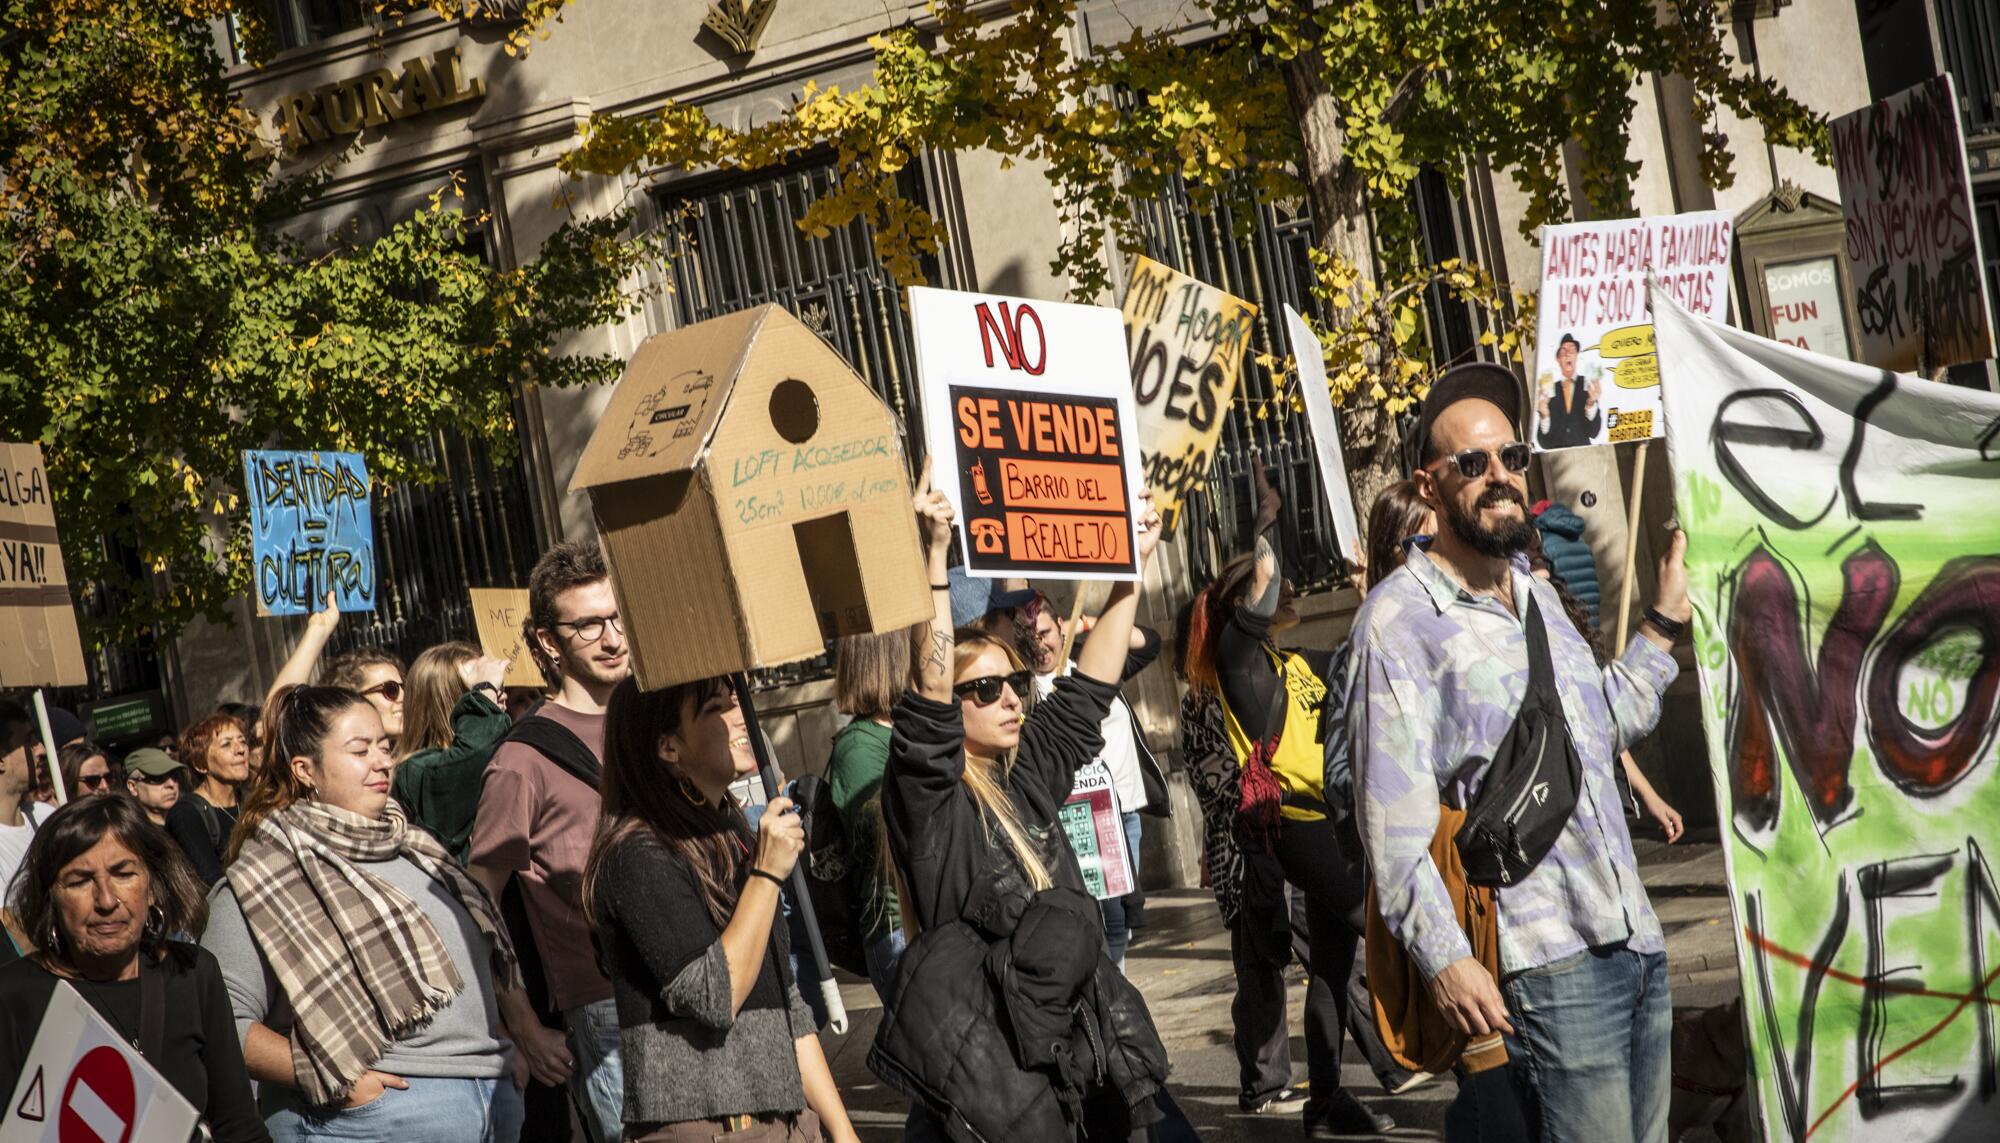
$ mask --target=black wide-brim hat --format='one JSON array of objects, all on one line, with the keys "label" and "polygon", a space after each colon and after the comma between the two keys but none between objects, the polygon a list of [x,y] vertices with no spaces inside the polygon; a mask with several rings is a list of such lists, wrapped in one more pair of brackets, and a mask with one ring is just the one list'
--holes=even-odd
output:
[{"label": "black wide-brim hat", "polygon": [[1506,414],[1516,433],[1520,433],[1523,391],[1520,382],[1508,368],[1490,362],[1476,362],[1456,366],[1443,373],[1432,385],[1421,405],[1417,420],[1404,441],[1404,469],[1406,474],[1420,468],[1428,437],[1435,421],[1446,409],[1462,400],[1479,399],[1492,403]]}]

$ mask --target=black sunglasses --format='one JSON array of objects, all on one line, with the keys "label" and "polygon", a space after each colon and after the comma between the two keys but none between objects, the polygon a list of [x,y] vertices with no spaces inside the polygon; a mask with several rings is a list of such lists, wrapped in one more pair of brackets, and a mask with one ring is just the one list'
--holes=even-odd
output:
[{"label": "black sunglasses", "polygon": [[1030,671],[1022,670],[1004,676],[998,675],[986,676],[955,684],[952,693],[962,699],[970,696],[981,706],[990,705],[1000,699],[1003,686],[1012,688],[1017,698],[1022,698],[1029,693],[1033,677]]},{"label": "black sunglasses", "polygon": [[[1430,466],[1432,470],[1447,462],[1455,465],[1461,476],[1468,480],[1480,478],[1488,472],[1490,458],[1496,450],[1480,449],[1467,449]],[[1507,472],[1518,474],[1527,471],[1532,455],[1530,446],[1523,442],[1513,442],[1500,447],[1497,452],[1501,464]]]},{"label": "black sunglasses", "polygon": [[359,693],[365,696],[375,694],[379,694],[392,703],[400,701],[405,687],[401,682],[390,680],[365,689]]},{"label": "black sunglasses", "polygon": [[175,780],[173,771],[157,775],[152,775],[134,771],[132,776],[142,783],[149,785],[162,785]]}]

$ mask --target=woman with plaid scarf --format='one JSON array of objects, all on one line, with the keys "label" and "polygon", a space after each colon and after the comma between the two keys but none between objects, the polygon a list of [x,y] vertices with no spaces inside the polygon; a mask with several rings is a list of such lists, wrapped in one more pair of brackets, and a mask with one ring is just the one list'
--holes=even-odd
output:
[{"label": "woman with plaid scarf", "polygon": [[522,1074],[500,1025],[497,993],[522,987],[515,956],[492,900],[428,833],[408,825],[402,808],[389,797],[393,760],[380,715],[364,697],[342,688],[307,686],[286,691],[267,709],[266,760],[247,793],[203,942],[222,965],[251,1077],[260,1083],[260,1108],[277,1143],[311,1139],[422,1140],[426,1143],[513,1143],[520,1131]]}]

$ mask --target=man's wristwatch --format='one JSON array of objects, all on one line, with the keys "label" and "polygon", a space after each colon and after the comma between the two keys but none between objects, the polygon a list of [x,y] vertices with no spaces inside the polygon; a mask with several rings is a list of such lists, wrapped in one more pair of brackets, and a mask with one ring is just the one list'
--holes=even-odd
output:
[{"label": "man's wristwatch", "polygon": [[1642,621],[1650,624],[1671,641],[1678,641],[1686,632],[1686,623],[1669,618],[1655,608],[1647,607],[1642,614]]}]

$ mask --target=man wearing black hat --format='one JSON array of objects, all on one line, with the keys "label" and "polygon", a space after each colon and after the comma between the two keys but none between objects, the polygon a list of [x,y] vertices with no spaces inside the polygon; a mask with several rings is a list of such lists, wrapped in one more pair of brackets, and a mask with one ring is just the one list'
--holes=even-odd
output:
[{"label": "man wearing black hat", "polygon": [[[1519,387],[1509,370],[1484,364],[1457,367],[1440,378],[1425,402],[1406,454],[1418,494],[1438,515],[1437,535],[1373,590],[1354,622],[1349,711],[1357,814],[1383,921],[1412,957],[1444,1018],[1469,1037],[1505,1033],[1511,1072],[1532,1131],[1543,1140],[1665,1141],[1670,1008],[1662,931],[1641,884],[1612,772],[1620,751],[1652,729],[1677,669],[1670,649],[1690,615],[1680,534],[1660,564],[1655,601],[1622,658],[1601,670],[1550,586],[1528,574],[1520,555],[1533,533],[1525,493],[1531,450],[1518,436]],[[1549,842],[1539,854],[1515,847],[1493,884],[1499,932],[1498,978],[1475,958],[1430,851],[1442,802],[1481,817],[1483,783],[1502,761],[1547,776],[1508,812]],[[1460,847],[1469,878],[1486,856]],[[1530,685],[1548,701],[1529,706]]]}]

